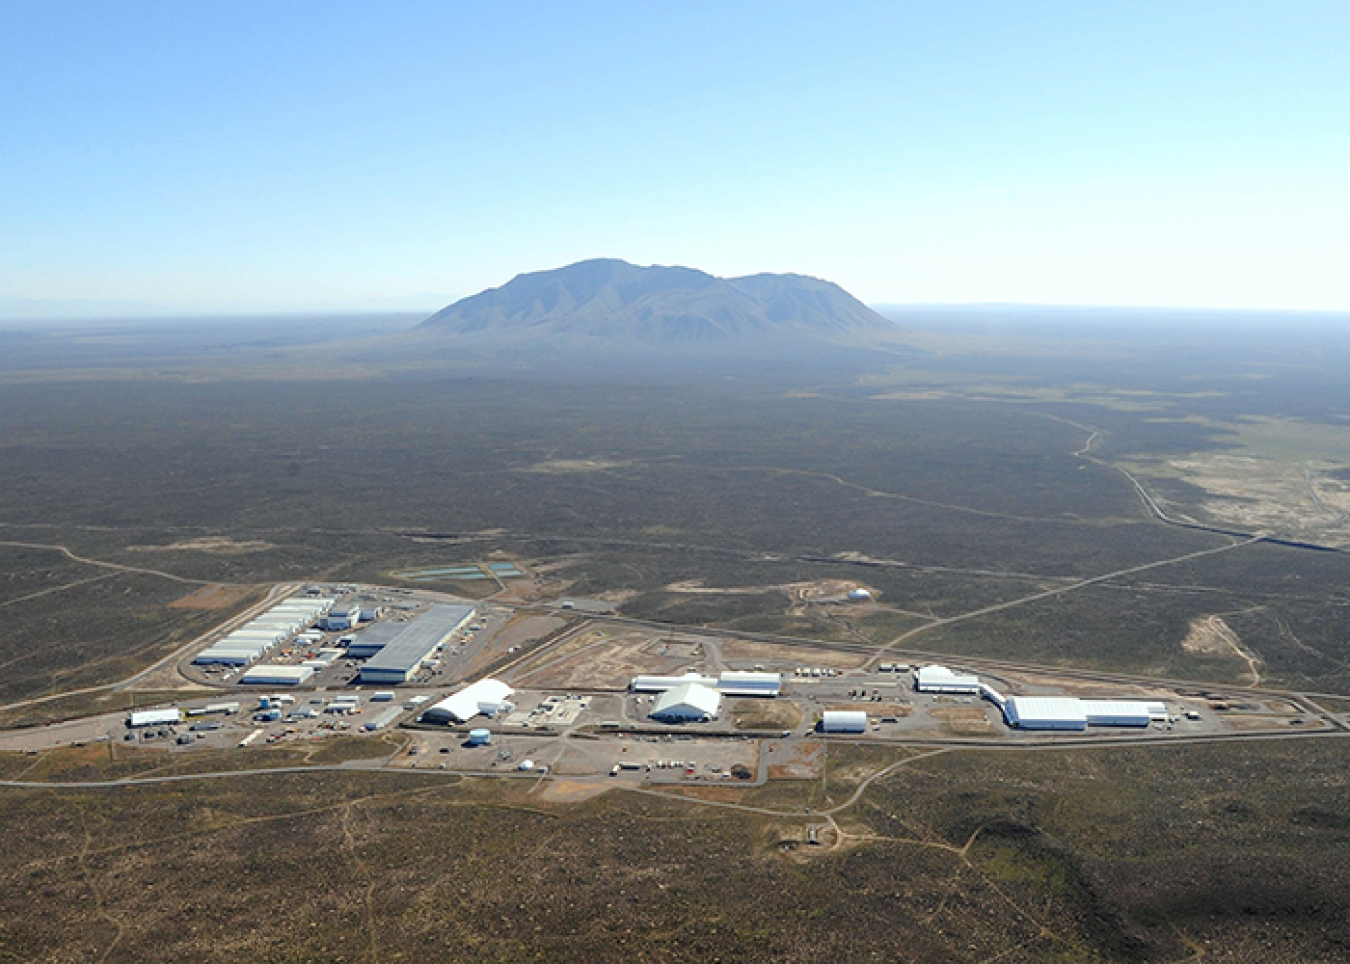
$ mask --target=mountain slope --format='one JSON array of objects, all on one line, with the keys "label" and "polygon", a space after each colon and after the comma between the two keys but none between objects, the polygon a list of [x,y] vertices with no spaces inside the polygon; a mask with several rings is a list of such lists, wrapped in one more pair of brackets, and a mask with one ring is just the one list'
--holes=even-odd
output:
[{"label": "mountain slope", "polygon": [[552,270],[519,275],[505,285],[459,301],[427,319],[419,328],[480,343],[565,347],[608,346],[618,348],[699,346],[733,348],[739,343],[773,345],[830,342],[853,345],[897,340],[904,332],[831,282],[794,274],[762,274],[725,280],[695,269],[662,266],[640,267],[615,259],[595,259]]}]

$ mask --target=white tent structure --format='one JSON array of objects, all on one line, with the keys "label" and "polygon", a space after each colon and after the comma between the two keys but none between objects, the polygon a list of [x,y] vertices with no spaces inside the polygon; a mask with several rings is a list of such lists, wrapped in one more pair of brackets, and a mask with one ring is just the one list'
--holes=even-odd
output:
[{"label": "white tent structure", "polygon": [[463,723],[479,715],[494,716],[510,705],[507,701],[514,691],[509,685],[496,679],[483,678],[430,707],[421,714],[420,721],[431,723]]},{"label": "white tent structure", "polygon": [[980,692],[980,682],[977,676],[957,674],[945,666],[933,664],[919,667],[916,672],[915,681],[915,689],[921,692],[968,694],[976,694]]},{"label": "white tent structure", "polygon": [[663,692],[649,716],[662,722],[709,721],[716,718],[720,709],[721,695],[717,690],[698,682],[689,682]]},{"label": "white tent structure", "polygon": [[866,733],[868,722],[866,711],[827,711],[823,715],[821,723],[821,731],[829,733]]}]

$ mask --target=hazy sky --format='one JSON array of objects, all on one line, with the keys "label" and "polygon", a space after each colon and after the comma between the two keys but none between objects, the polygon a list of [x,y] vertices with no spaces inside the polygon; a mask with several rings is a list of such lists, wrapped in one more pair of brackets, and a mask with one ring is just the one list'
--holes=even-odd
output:
[{"label": "hazy sky", "polygon": [[525,272],[597,256],[697,266],[721,275],[790,270],[831,278],[869,302],[1020,302],[1350,309],[1350,3],[1225,2],[787,3],[254,3],[0,2],[0,298],[67,298],[284,307],[438,293],[459,297]]}]

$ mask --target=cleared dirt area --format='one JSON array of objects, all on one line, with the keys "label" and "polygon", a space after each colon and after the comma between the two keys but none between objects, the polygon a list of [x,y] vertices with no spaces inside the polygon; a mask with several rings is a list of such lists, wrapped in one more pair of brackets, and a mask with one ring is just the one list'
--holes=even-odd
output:
[{"label": "cleared dirt area", "polygon": [[[1314,718],[1300,716],[1271,714],[1267,715],[1224,713],[1220,715],[1220,720],[1224,727],[1234,730],[1245,732],[1272,730],[1292,730],[1301,727],[1307,729],[1316,729],[1326,727],[1322,721]],[[1303,719],[1303,723],[1296,726],[1291,722],[1296,719]]]},{"label": "cleared dirt area", "polygon": [[769,592],[784,592],[793,603],[834,603],[845,601],[849,592],[861,586],[857,582],[841,580],[829,580],[735,587],[708,587],[702,580],[688,580],[667,584],[663,591],[677,593],[735,595],[759,595]]},{"label": "cleared dirt area", "polygon": [[231,607],[254,594],[247,588],[235,586],[210,585],[204,587],[168,604],[169,608],[203,610],[213,610]]},{"label": "cleared dirt area", "polygon": [[1182,648],[1189,653],[1213,656],[1225,656],[1242,660],[1247,666],[1247,671],[1253,685],[1259,685],[1261,678],[1260,666],[1263,662],[1259,654],[1245,646],[1240,638],[1219,615],[1213,615],[1195,619],[1190,622],[1187,635],[1182,641]]},{"label": "cleared dirt area", "polygon": [[186,540],[164,545],[149,545],[129,546],[127,550],[142,552],[175,551],[191,551],[221,554],[241,554],[265,551],[276,547],[272,543],[258,540],[237,541],[225,536],[213,536]]},{"label": "cleared dirt area", "polygon": [[[1159,700],[1176,699],[1176,694],[1172,689],[1140,683],[1108,682],[1056,675],[1049,671],[1018,672],[999,669],[994,686],[1000,689],[999,682],[1013,684],[1005,695],[1064,695],[1094,699],[1144,699]],[[980,675],[995,678],[990,673]]]},{"label": "cleared dirt area", "polygon": [[995,732],[995,728],[984,708],[979,706],[937,707],[930,712],[932,716],[942,721],[943,729],[953,734],[962,736],[991,734]]},{"label": "cleared dirt area", "polygon": [[591,780],[587,781],[559,779],[544,782],[538,796],[543,800],[560,803],[578,803],[604,794],[611,788],[611,784]]},{"label": "cleared dirt area", "polygon": [[[1167,468],[1211,496],[1198,505],[1208,520],[1250,531],[1267,533],[1281,537],[1342,545],[1350,544],[1350,484],[1333,474],[1343,467],[1327,461],[1273,458],[1250,455],[1206,454],[1169,462]],[[1184,516],[1188,507],[1167,505],[1168,510]]]},{"label": "cleared dirt area", "polygon": [[516,684],[545,689],[568,689],[579,688],[618,690],[626,689],[634,676],[643,674],[678,675],[695,665],[690,658],[663,654],[664,643],[646,634],[631,634],[615,637],[601,631],[589,631],[568,642],[566,655],[534,664],[514,676]]},{"label": "cleared dirt area", "polygon": [[541,638],[563,627],[566,623],[562,618],[553,616],[527,616],[510,623],[499,632],[496,637],[497,644],[508,647],[519,645]]},{"label": "cleared dirt area", "polygon": [[824,758],[824,744],[816,740],[803,740],[790,743],[771,743],[764,749],[769,756],[768,776],[770,780],[793,780],[816,779],[820,777]]},{"label": "cleared dirt area", "polygon": [[560,584],[552,584],[540,579],[530,578],[512,578],[506,582],[506,589],[497,593],[492,599],[496,602],[511,605],[515,605],[536,603],[556,596]]},{"label": "cleared dirt area", "polygon": [[862,665],[868,657],[862,654],[808,646],[787,646],[740,640],[727,640],[722,643],[722,653],[724,661],[772,662],[782,666],[826,666],[838,669],[853,669]]},{"label": "cleared dirt area", "polygon": [[785,700],[763,699],[743,699],[732,703],[728,714],[734,725],[750,729],[793,729],[801,723],[802,711],[797,705]]},{"label": "cleared dirt area", "polygon": [[626,467],[635,463],[631,460],[583,459],[553,459],[540,462],[517,471],[532,473],[553,474],[563,474],[597,472]]}]

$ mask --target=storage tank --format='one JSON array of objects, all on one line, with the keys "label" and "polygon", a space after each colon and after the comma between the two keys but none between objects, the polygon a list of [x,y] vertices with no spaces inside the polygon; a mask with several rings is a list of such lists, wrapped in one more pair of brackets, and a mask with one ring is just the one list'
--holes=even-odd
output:
[{"label": "storage tank", "polygon": [[469,743],[473,746],[489,745],[491,738],[491,734],[488,729],[472,729],[469,734]]}]

